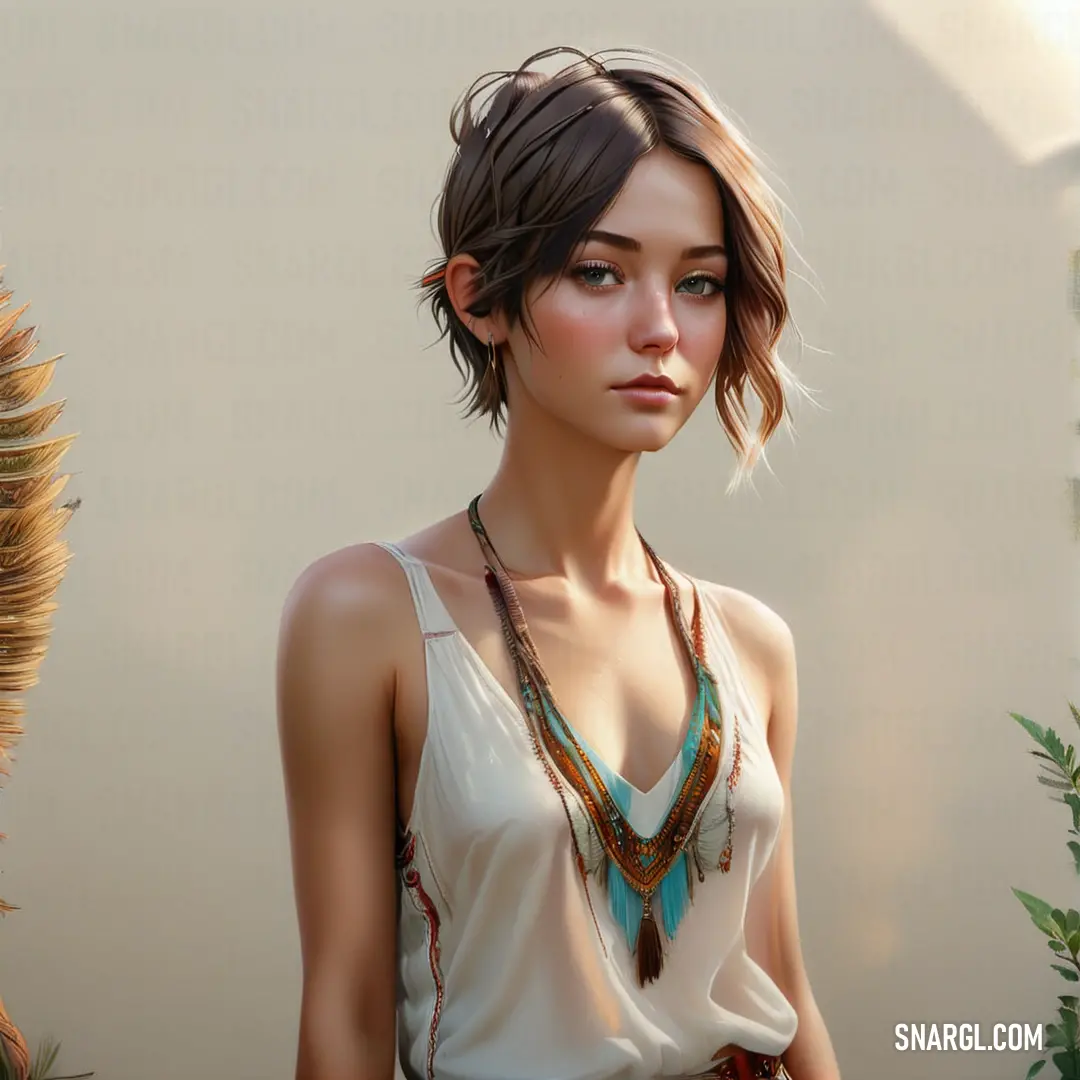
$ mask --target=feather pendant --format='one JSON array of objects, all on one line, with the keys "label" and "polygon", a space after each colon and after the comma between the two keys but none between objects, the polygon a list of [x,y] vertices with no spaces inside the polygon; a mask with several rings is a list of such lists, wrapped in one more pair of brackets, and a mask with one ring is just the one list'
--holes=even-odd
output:
[{"label": "feather pendant", "polygon": [[[57,604],[52,600],[71,559],[67,544],[59,535],[79,505],[78,499],[56,507],[55,502],[69,479],[54,472],[77,436],[65,435],[38,442],[28,441],[42,439],[65,409],[62,399],[16,415],[0,416],[0,775],[8,776],[7,763],[15,759],[11,751],[24,734],[25,706],[18,696],[38,683],[40,666],[46,654]],[[23,364],[36,351],[35,327],[17,328],[18,321],[31,305],[27,302],[0,317],[0,414],[25,409],[50,386],[60,354],[31,367]],[[0,310],[6,307],[13,292],[0,290]],[[0,916],[19,909],[0,899]],[[3,1010],[0,1004],[0,1043],[5,1035]],[[4,1051],[19,1050],[17,1043],[9,1042]]]},{"label": "feather pendant", "polygon": [[584,865],[585,872],[588,876],[599,880],[606,885],[605,879],[608,862],[602,841],[588,812],[582,806],[579,799],[572,795],[573,803],[571,814],[571,822],[575,843]]},{"label": "feather pendant", "polygon": [[709,799],[704,809],[690,845],[691,857],[701,866],[709,870],[718,868],[728,840],[729,812],[723,797],[724,785],[719,783]]},{"label": "feather pendant", "polygon": [[609,865],[606,877],[606,890],[612,915],[617,924],[621,927],[630,950],[635,952],[644,911],[644,902],[641,896],[629,883],[618,868],[612,861]]},{"label": "feather pendant", "polygon": [[665,934],[669,940],[674,939],[681,923],[690,905],[691,896],[688,869],[687,855],[684,850],[676,859],[667,875],[662,879],[658,892],[661,915]]}]

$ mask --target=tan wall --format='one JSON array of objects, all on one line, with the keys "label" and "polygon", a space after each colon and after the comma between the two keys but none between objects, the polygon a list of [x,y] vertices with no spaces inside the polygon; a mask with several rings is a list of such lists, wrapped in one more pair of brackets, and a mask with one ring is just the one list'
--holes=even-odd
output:
[{"label": "tan wall", "polygon": [[0,258],[18,301],[30,299],[45,353],[66,352],[54,389],[70,401],[64,429],[82,432],[67,460],[84,505],[67,530],[74,552],[41,685],[29,695],[28,733],[0,803],[0,895],[23,908],[0,923],[0,994],[33,1043],[47,1031],[63,1038],[62,1073],[93,1070],[101,1080],[291,1080],[295,1050],[300,968],[273,700],[274,643],[282,599],[301,567],[328,550],[363,539],[396,537],[462,506],[491,473],[499,449],[482,424],[466,426],[449,403],[458,382],[407,284],[436,252],[429,214],[449,154],[448,109],[474,76],[552,44],[656,46],[699,70],[768,157],[798,218],[792,236],[814,271],[791,283],[795,315],[814,352],[785,354],[830,411],[799,410],[799,440],[779,434],[753,492],[724,499],[732,455],[707,409],[642,474],[640,525],[676,566],[752,591],[783,614],[797,635],[802,724],[796,768],[797,860],[805,954],[847,1078],[940,1080],[1023,1076],[1029,1055],[900,1054],[893,1047],[892,1026],[903,1021],[1048,1021],[1059,985],[1010,885],[1067,905],[1076,892],[1063,844],[1066,816],[1047,802],[1010,709],[1073,733],[1065,698],[1077,696],[1074,551],[1065,486],[1071,467],[1070,325],[1063,302],[1066,241],[1053,190],[1015,162],[982,121],[856,1],[824,3],[412,4],[395,5],[239,3],[198,7],[115,0],[85,5],[1,3]]}]

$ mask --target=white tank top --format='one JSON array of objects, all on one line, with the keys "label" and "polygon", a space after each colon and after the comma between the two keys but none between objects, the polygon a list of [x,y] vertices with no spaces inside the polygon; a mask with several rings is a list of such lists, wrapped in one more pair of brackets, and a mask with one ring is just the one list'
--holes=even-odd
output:
[{"label": "white tank top", "polygon": [[[765,893],[783,809],[783,792],[758,715],[717,609],[701,589],[706,651],[725,715],[739,714],[742,758],[734,805],[734,850],[729,873],[707,873],[666,952],[659,979],[640,987],[626,938],[597,885],[581,880],[565,806],[534,747],[524,715],[450,618],[423,563],[389,543],[382,544],[405,569],[426,645],[428,720],[411,814],[400,847],[398,1030],[400,1065],[408,1080],[682,1080],[706,1073],[717,1050],[729,1044],[777,1057],[791,1044],[798,1023],[793,1008],[748,950],[748,942],[765,941]],[[649,793],[632,790],[629,822],[641,835],[651,835],[665,818],[679,779],[679,758]],[[727,738],[722,774],[731,771],[732,740]],[[586,813],[570,789],[567,801],[577,815]]]}]

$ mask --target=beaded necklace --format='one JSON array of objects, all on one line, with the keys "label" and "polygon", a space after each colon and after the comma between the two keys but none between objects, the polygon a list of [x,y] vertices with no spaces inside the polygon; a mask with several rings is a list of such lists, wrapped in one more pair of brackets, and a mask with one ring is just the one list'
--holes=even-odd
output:
[{"label": "beaded necklace", "polygon": [[589,897],[589,876],[595,874],[607,894],[613,918],[622,926],[631,953],[636,957],[639,985],[656,980],[663,967],[663,947],[655,914],[658,905],[667,938],[671,941],[692,899],[694,877],[703,883],[707,868],[727,872],[731,866],[734,819],[732,799],[739,775],[740,743],[737,718],[732,717],[733,758],[725,789],[726,840],[717,856],[701,826],[719,779],[726,727],[715,679],[705,660],[700,598],[695,584],[693,624],[688,628],[677,588],[667,568],[639,532],[640,541],[660,577],[693,668],[697,687],[688,734],[681,753],[681,782],[665,820],[654,836],[641,836],[628,822],[631,786],[586,749],[559,708],[532,641],[514,586],[479,517],[477,495],[468,506],[469,521],[486,560],[485,581],[498,614],[514,667],[534,747],[558,793],[563,795],[559,774],[576,794],[589,817],[589,834],[583,841],[572,826],[575,861]]}]

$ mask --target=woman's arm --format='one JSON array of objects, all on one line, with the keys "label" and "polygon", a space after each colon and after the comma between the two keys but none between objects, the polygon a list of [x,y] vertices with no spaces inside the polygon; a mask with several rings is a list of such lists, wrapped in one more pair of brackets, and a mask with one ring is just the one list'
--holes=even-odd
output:
[{"label": "woman's arm", "polygon": [[378,577],[381,563],[374,549],[361,547],[336,552],[313,564],[301,575],[288,596],[281,622],[277,669],[278,724],[286,792],[303,973],[296,1080],[393,1080],[396,1060],[396,976],[395,779],[393,745],[394,634],[388,631],[388,588]]},{"label": "woman's arm", "polygon": [[763,633],[771,693],[768,741],[784,792],[785,808],[778,844],[772,860],[773,887],[770,891],[772,905],[770,974],[794,1008],[798,1019],[797,1033],[790,1047],[783,1055],[785,1066],[794,1080],[840,1080],[839,1066],[824,1022],[815,1000],[804,965],[798,925],[794,862],[794,847],[791,781],[796,739],[798,707],[798,688],[796,654],[793,636],[787,624],[771,610],[765,609],[765,628]]}]

